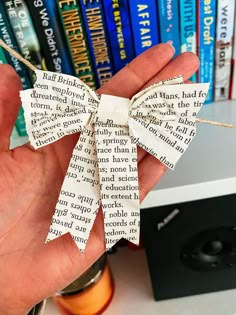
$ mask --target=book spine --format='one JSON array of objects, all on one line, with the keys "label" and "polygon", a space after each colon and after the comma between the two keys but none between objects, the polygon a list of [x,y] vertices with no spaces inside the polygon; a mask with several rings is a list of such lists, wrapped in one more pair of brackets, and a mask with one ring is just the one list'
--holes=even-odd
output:
[{"label": "book spine", "polygon": [[15,124],[17,130],[20,136],[27,136],[26,125],[24,115],[24,111],[22,105],[19,110],[17,118]]},{"label": "book spine", "polygon": [[42,0],[38,1],[26,0],[35,28],[42,50],[45,57],[47,69],[54,72],[63,73],[73,75],[74,73],[70,56],[60,21],[60,19],[56,0]]},{"label": "book spine", "polygon": [[96,82],[94,73],[90,54],[87,40],[82,19],[80,8],[78,4],[74,1],[67,1],[61,0],[57,0],[59,10],[62,23],[69,49],[70,54],[73,61],[73,65],[76,76],[78,77],[85,83],[92,88],[96,90]]},{"label": "book spine", "polygon": [[179,16],[179,5],[178,0],[157,0],[158,6],[159,17],[160,25],[160,32],[161,42],[169,42],[174,46],[175,50],[175,56],[177,56],[180,52],[180,37]]},{"label": "book spine", "polygon": [[103,4],[105,16],[111,47],[112,56],[115,72],[117,72],[122,68],[128,64],[135,56],[133,44],[132,32],[131,27],[128,2],[127,0],[116,0],[118,1],[110,0],[103,0]]},{"label": "book spine", "polygon": [[230,0],[222,0],[218,2],[217,14],[216,31],[216,38],[215,61],[215,92],[214,101],[227,100],[229,97],[230,77],[233,39],[234,23],[235,2]]},{"label": "book spine", "polygon": [[96,74],[97,85],[100,86],[109,80],[113,75],[114,71],[111,59],[110,43],[109,45],[107,30],[105,25],[104,16],[101,0],[80,0],[81,8],[89,46],[92,60],[93,61],[95,76]]},{"label": "book spine", "polygon": [[[7,45],[16,51],[19,52],[19,48],[17,44],[16,39],[14,35],[8,18],[5,9],[4,5],[1,1],[0,4],[0,36],[4,41]],[[10,54],[6,51],[4,51],[5,57],[6,55],[7,63],[9,63],[14,68],[21,79],[23,89],[28,89],[32,87],[31,81],[27,70],[23,64],[15,57]],[[25,136],[27,135],[23,108],[21,107],[19,111],[17,119],[15,124],[17,129],[20,136]]]},{"label": "book spine", "polygon": [[231,67],[231,80],[230,95],[230,99],[236,99],[236,9],[235,12],[234,29],[234,30],[233,51]]},{"label": "book spine", "polygon": [[216,14],[216,0],[208,0],[207,2],[203,0],[198,0],[197,5],[197,13],[198,17],[197,30],[197,37],[198,53],[200,61],[200,65],[198,73],[198,82],[209,82],[210,84],[209,90],[208,94],[206,98],[205,104],[212,103],[214,99],[214,78],[215,46],[215,36]]},{"label": "book spine", "polygon": [[0,49],[0,64],[4,64],[7,63],[7,60],[3,50],[1,46]]},{"label": "book spine", "polygon": [[159,43],[159,37],[158,16],[157,9],[156,0],[134,0],[129,2],[130,13],[132,28],[135,51],[136,56],[140,54],[152,46]]},{"label": "book spine", "polygon": [[[182,1],[179,1],[180,7],[180,47],[181,53],[186,52],[191,52],[195,54],[197,54],[197,37],[196,33],[197,29],[196,20],[196,0],[186,0]],[[195,73],[190,79],[191,81],[196,82],[197,78]]]},{"label": "book spine", "polygon": [[[36,67],[39,69],[45,68],[45,61],[42,56],[41,49],[32,21],[29,11],[26,5],[24,0],[19,0],[15,1],[11,0],[3,0],[7,14],[17,42],[20,51],[23,57]],[[34,81],[34,74],[32,78]]]},{"label": "book spine", "polygon": [[[9,47],[13,49],[17,52],[19,52],[19,48],[18,46],[9,21],[5,11],[4,5],[0,2],[0,36]],[[22,83],[23,89],[27,89],[32,87],[32,85],[26,67],[15,57],[6,51],[4,51],[7,61],[16,71],[19,76],[20,76]]]}]

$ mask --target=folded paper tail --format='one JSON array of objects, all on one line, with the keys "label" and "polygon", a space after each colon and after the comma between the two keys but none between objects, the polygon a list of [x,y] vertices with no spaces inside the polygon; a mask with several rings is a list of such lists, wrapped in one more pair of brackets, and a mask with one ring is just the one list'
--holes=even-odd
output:
[{"label": "folded paper tail", "polygon": [[52,223],[49,231],[48,238],[50,240],[68,232],[70,232],[71,235],[79,249],[83,252],[84,251],[100,205],[99,178],[97,161],[97,157],[94,151],[95,149],[93,145],[95,142],[93,127],[88,126],[81,134],[79,139],[73,151],[69,165],[61,190],[54,215],[53,214]]},{"label": "folded paper tail", "polygon": [[97,149],[97,156],[99,163],[99,171],[101,198],[104,220],[104,225],[106,245],[106,249],[109,249],[122,238],[126,238],[135,244],[139,244],[139,226],[140,222],[139,199],[138,171],[137,168],[137,146],[131,142],[128,130],[128,127],[114,124],[111,122],[105,123],[95,123],[95,134]]},{"label": "folded paper tail", "polygon": [[[104,124],[96,123],[95,127],[89,126],[82,132],[73,152],[52,220],[51,226],[48,235],[48,240],[52,240],[70,231],[70,233],[76,244],[82,252],[85,250],[88,239],[101,202],[103,212],[106,249],[109,249],[123,237],[137,245],[139,244],[139,228],[140,224],[139,193],[137,167],[137,149],[136,145],[131,143],[128,132],[128,128],[115,125],[111,125],[109,139],[106,134],[108,129],[104,128]],[[119,149],[119,155],[116,153]]]}]

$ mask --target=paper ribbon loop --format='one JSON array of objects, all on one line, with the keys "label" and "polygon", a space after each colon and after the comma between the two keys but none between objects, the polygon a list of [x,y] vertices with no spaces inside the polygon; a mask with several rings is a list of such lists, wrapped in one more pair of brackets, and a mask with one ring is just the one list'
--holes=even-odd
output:
[{"label": "paper ribbon loop", "polygon": [[37,80],[33,89],[20,92],[25,113],[27,130],[31,144],[36,148],[49,144],[68,134],[81,132],[80,138],[73,151],[70,163],[61,190],[48,236],[49,241],[65,233],[70,232],[80,250],[84,251],[91,230],[100,205],[102,205],[106,244],[107,249],[113,246],[119,239],[123,237],[138,245],[140,220],[139,209],[139,194],[137,164],[137,145],[156,157],[172,170],[196,133],[196,116],[203,103],[208,90],[208,84],[193,84],[183,85],[181,77],[166,80],[149,87],[135,95],[131,100],[119,97],[104,95],[99,96],[81,81],[77,78],[66,75],[36,70]]}]

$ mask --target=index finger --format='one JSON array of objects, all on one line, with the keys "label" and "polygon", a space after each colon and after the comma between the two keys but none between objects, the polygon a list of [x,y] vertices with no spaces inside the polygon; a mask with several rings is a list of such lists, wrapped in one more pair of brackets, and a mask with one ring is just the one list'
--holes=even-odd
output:
[{"label": "index finger", "polygon": [[100,88],[96,91],[100,94],[102,93],[112,95],[129,98],[139,91],[148,81],[170,62],[175,52],[173,47],[169,44],[162,43],[152,47],[137,57],[125,67],[121,70],[115,75],[106,83]]}]

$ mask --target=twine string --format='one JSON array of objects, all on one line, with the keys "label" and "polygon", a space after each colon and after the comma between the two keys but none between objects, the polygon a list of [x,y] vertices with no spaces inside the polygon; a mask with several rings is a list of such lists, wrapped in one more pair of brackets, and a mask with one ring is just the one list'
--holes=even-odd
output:
[{"label": "twine string", "polygon": [[28,61],[24,58],[17,52],[10,47],[6,44],[5,43],[1,38],[0,41],[0,46],[1,46],[11,54],[33,71],[37,70],[38,69],[34,66]]},{"label": "twine string", "polygon": [[[38,69],[34,66],[17,52],[6,44],[5,43],[1,38],[0,40],[0,46],[1,46],[11,54],[24,64],[33,71],[35,72]],[[201,118],[196,118],[196,121],[202,123],[218,126],[223,127],[232,128],[236,129],[236,125],[219,122],[205,119]]]},{"label": "twine string", "polygon": [[236,129],[236,125],[225,123],[214,121],[201,118],[196,118],[196,121],[202,123],[213,125],[223,127],[233,128]]}]

